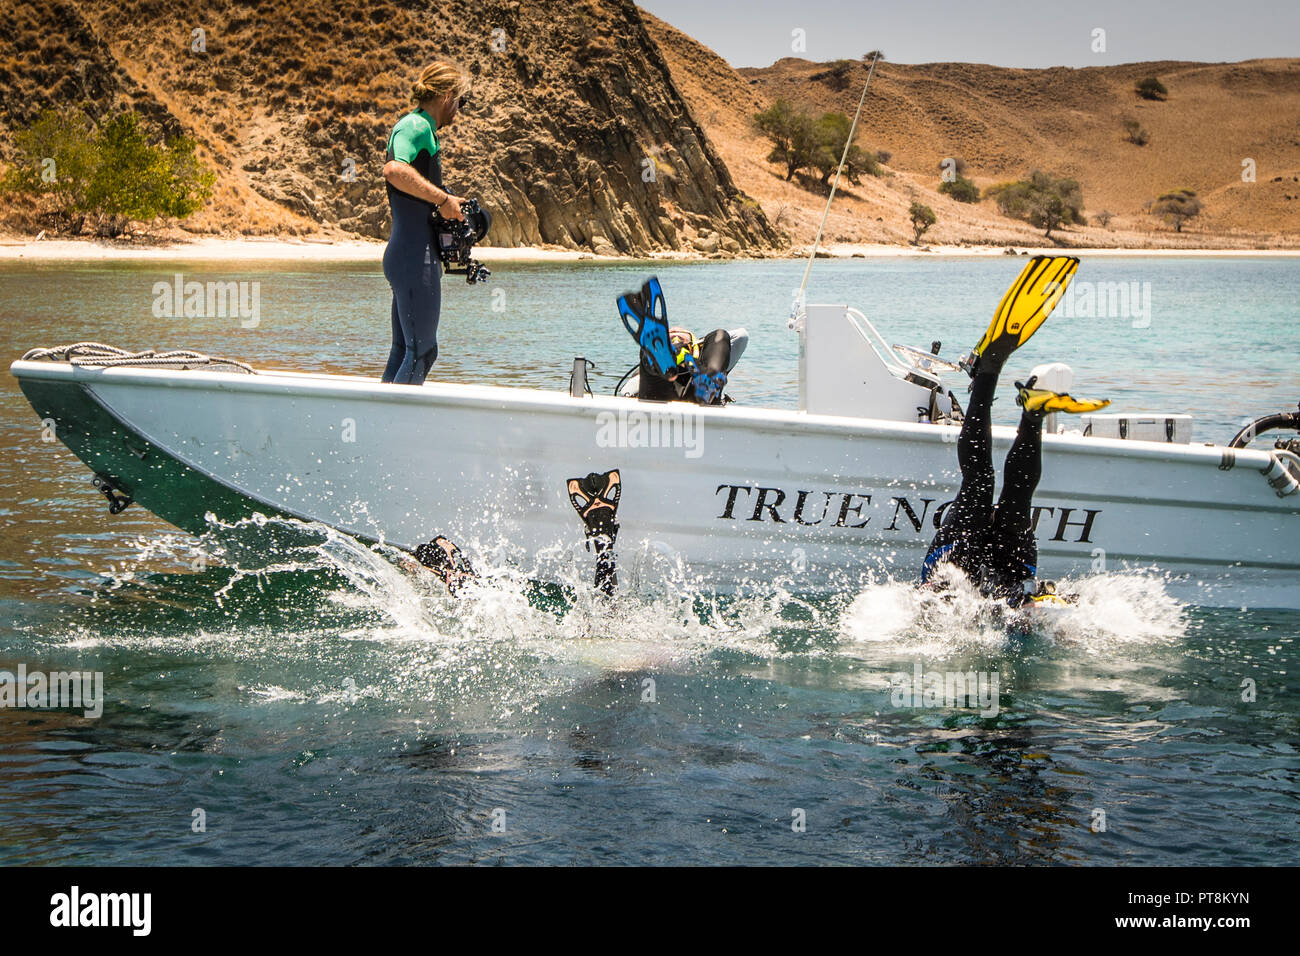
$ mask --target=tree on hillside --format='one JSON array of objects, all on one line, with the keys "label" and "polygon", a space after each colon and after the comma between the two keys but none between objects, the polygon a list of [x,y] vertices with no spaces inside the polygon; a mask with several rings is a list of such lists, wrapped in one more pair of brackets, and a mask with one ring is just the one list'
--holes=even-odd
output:
[{"label": "tree on hillside", "polygon": [[1152,211],[1174,226],[1177,232],[1181,232],[1183,225],[1203,212],[1203,204],[1194,191],[1185,188],[1172,191],[1159,196],[1152,207]]},{"label": "tree on hillside", "polygon": [[1110,210],[1104,210],[1094,215],[1095,221],[1104,228],[1108,227],[1114,215]]},{"label": "tree on hillside", "polygon": [[0,187],[40,198],[49,206],[46,215],[61,228],[75,235],[81,232],[87,218],[92,219],[95,234],[114,238],[130,231],[132,222],[147,222],[163,216],[181,219],[198,210],[210,195],[216,175],[198,162],[194,141],[183,136],[155,146],[140,127],[137,113],[120,113],[95,130],[80,111],[46,112],[29,128],[14,133],[18,156]]},{"label": "tree on hillside", "polygon": [[1044,228],[1046,237],[1050,238],[1053,230],[1068,224],[1082,224],[1086,221],[1082,209],[1083,204],[1081,186],[1076,180],[1065,178],[1058,179],[1042,171],[1034,171],[1029,179],[991,187],[986,193],[996,199],[1000,211],[1005,215],[1026,221],[1039,228]]},{"label": "tree on hillside", "polygon": [[147,222],[160,216],[184,218],[200,208],[210,193],[215,176],[197,161],[194,141],[180,137],[163,146],[152,146],[140,128],[136,113],[122,113],[108,120],[101,129],[98,139],[99,162],[87,190],[86,201],[96,219],[96,234],[116,237],[128,232],[133,221]]},{"label": "tree on hillside", "polygon": [[47,108],[30,127],[14,132],[17,157],[0,183],[0,190],[45,197],[49,207],[46,215],[57,230],[76,234],[81,231],[86,215],[84,202],[86,187],[95,169],[96,155],[93,140],[93,123],[79,110],[55,111]]},{"label": "tree on hillside", "polygon": [[810,164],[817,170],[822,185],[829,185],[829,181],[839,167],[841,158],[844,157],[843,173],[852,183],[857,184],[862,173],[878,176],[882,174],[877,155],[854,144],[850,145],[846,154],[844,148],[852,125],[848,116],[842,113],[824,113],[814,124],[814,137],[816,144]]},{"label": "tree on hillside", "polygon": [[811,165],[817,144],[813,120],[807,113],[794,110],[786,100],[778,100],[771,107],[755,115],[754,120],[757,129],[764,134],[772,145],[767,161],[783,164],[786,169],[785,179],[790,182],[796,172]]},{"label": "tree on hillside", "polygon": [[1138,81],[1135,85],[1135,91],[1141,98],[1149,100],[1162,101],[1167,98],[1168,90],[1155,76],[1148,76]]},{"label": "tree on hillside", "polygon": [[914,232],[913,245],[917,245],[922,235],[937,222],[936,215],[930,207],[922,204],[918,201],[913,201],[909,208],[909,214]]},{"label": "tree on hillside", "polygon": [[[796,110],[783,100],[778,100],[774,105],[754,117],[755,124],[773,146],[766,160],[784,165],[786,181],[791,181],[800,170],[811,169],[816,171],[822,184],[826,185],[839,167],[852,123],[846,114],[831,112],[816,118],[804,111]],[[845,156],[843,171],[852,183],[857,183],[862,174],[883,175],[875,154],[853,143]]]}]

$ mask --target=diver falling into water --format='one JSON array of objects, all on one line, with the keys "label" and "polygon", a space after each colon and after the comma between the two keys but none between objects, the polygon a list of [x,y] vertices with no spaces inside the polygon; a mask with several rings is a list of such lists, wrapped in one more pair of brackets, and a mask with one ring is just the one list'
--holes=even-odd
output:
[{"label": "diver falling into water", "polygon": [[587,548],[596,552],[595,587],[607,597],[613,597],[617,588],[616,554],[614,548],[619,528],[616,515],[621,492],[621,476],[617,469],[601,474],[592,472],[584,478],[571,479],[566,483],[570,501],[585,527]]},{"label": "diver falling into water", "polygon": [[427,542],[416,547],[413,553],[414,561],[406,563],[408,568],[424,568],[438,576],[447,587],[450,594],[454,597],[468,583],[477,580],[477,576],[468,558],[459,547],[444,536],[439,535]]},{"label": "diver falling into water", "polygon": [[[570,501],[584,525],[587,549],[596,553],[594,587],[607,597],[613,597],[617,589],[616,555],[614,547],[619,528],[616,515],[621,492],[621,478],[617,469],[602,473],[591,473],[583,478],[571,479],[565,484]],[[417,547],[412,554],[414,560],[404,559],[407,569],[423,568],[436,574],[446,585],[453,597],[466,585],[478,579],[468,558],[457,545],[441,535]]]},{"label": "diver falling into water", "polygon": [[1018,385],[1017,404],[1023,409],[1017,435],[1004,463],[1002,492],[994,506],[995,473],[992,458],[991,408],[1000,373],[1008,357],[1028,340],[1049,316],[1079,264],[1077,257],[1034,256],[1004,296],[986,333],[974,350],[971,395],[957,443],[958,460],[962,476],[960,489],[931,545],[922,568],[922,585],[933,585],[936,567],[944,562],[957,566],[985,595],[1007,601],[1013,607],[1056,595],[1053,582],[1041,582],[1036,593],[1026,591],[1037,575],[1037,549],[1031,526],[1031,503],[1041,475],[1043,417],[1050,412],[1082,413],[1105,407],[1110,401],[1077,400],[1069,395],[1035,387],[1036,377]]}]

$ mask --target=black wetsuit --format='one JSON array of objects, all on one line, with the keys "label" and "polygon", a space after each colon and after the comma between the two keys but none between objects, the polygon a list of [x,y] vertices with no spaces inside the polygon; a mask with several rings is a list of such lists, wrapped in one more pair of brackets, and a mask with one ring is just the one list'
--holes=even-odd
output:
[{"label": "black wetsuit", "polygon": [[1031,530],[1031,502],[1041,475],[1042,415],[1023,413],[1016,438],[1005,460],[1003,489],[995,508],[993,502],[995,475],[992,460],[991,406],[999,374],[976,374],[957,445],[962,482],[957,498],[950,504],[923,564],[922,583],[927,582],[938,564],[946,561],[957,565],[987,595],[1005,599],[1017,606],[1024,601],[1025,583],[1037,575],[1037,546]]},{"label": "black wetsuit", "polygon": [[[402,192],[389,183],[387,188],[392,220],[391,234],[383,259],[383,270],[393,292],[391,311],[392,345],[382,381],[403,384],[423,384],[437,356],[437,332],[440,310],[441,265],[434,243],[430,221],[434,207],[429,203]],[[406,162],[427,179],[442,189],[441,163],[435,123],[425,110],[417,109],[403,117],[394,128],[388,142],[386,159]]]}]

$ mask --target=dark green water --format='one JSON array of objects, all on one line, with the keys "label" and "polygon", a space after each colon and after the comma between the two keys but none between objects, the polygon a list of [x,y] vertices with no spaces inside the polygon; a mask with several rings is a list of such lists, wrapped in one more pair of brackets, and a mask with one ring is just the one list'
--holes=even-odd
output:
[{"label": "dark green water", "polygon": [[[200,547],[217,560],[195,568],[199,547],[136,508],[111,518],[82,467],[59,443],[47,443],[11,377],[0,377],[0,669],[103,671],[106,705],[96,720],[68,710],[0,709],[0,862],[128,863],[979,863],[1297,864],[1297,612],[1202,608],[1173,601],[1155,576],[1096,577],[1076,582],[1081,604],[1048,626],[1010,636],[972,600],[930,607],[901,582],[837,596],[792,593],[779,570],[769,588],[720,601],[680,590],[626,595],[612,610],[577,590],[540,589],[479,555],[488,580],[457,601],[354,542],[320,529],[308,543],[275,551],[257,526],[214,532]],[[191,347],[282,367],[376,373],[387,353],[387,290],[377,264],[0,264],[0,340],[11,359],[29,347],[92,339],[132,347]],[[1290,260],[1085,260],[1079,279],[1152,283],[1150,327],[1134,328],[1129,318],[1053,320],[1035,338],[1024,365],[1060,358],[1075,367],[1081,392],[1107,394],[1121,407],[1193,413],[1197,440],[1226,440],[1245,418],[1292,406],[1300,395],[1295,318],[1300,265]],[[574,353],[592,358],[606,390],[632,361],[611,302],[651,267],[501,265],[485,290],[447,280],[438,377],[563,388]],[[896,341],[969,347],[1018,262],[818,262],[813,299],[857,303]],[[675,323],[749,328],[753,341],[729,391],[743,402],[794,404],[795,342],[783,323],[802,265],[794,262],[656,266]],[[251,330],[228,318],[154,319],[151,286],[175,273],[261,282],[261,322]],[[898,706],[896,687],[919,665],[925,671],[997,674],[996,715],[965,706]],[[193,832],[194,810],[205,812],[206,831]]]}]

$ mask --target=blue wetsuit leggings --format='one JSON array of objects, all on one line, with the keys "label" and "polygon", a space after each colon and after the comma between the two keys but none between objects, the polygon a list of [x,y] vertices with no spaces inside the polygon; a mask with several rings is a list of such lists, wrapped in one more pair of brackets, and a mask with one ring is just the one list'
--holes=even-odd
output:
[{"label": "blue wetsuit leggings", "polygon": [[422,385],[437,357],[437,330],[439,321],[441,292],[441,265],[430,244],[390,241],[383,258],[384,272],[393,293],[391,311],[392,345],[382,380],[386,383]]}]

